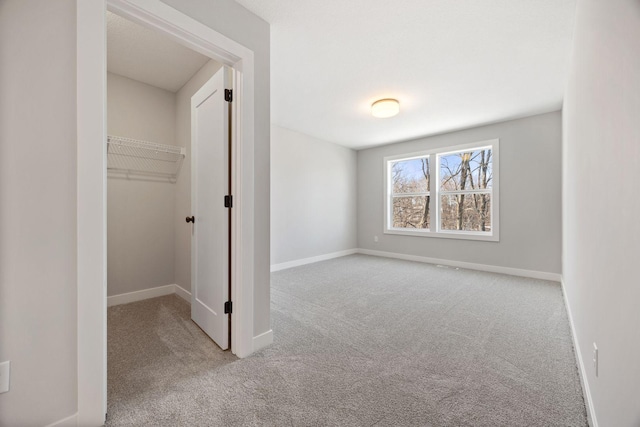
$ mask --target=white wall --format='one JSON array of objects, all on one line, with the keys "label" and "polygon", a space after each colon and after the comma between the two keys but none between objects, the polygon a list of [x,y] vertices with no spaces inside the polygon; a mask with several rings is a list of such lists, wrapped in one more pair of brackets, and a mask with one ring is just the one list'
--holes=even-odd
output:
[{"label": "white wall", "polygon": [[357,156],[355,151],[332,143],[322,141],[300,133],[272,125],[271,130],[271,264],[277,264],[356,248],[357,241],[356,230],[356,182]]},{"label": "white wall", "polygon": [[[358,244],[359,248],[440,259],[560,274],[561,262],[561,112],[554,112],[430,137],[358,151]],[[383,234],[384,180],[383,158],[387,156],[415,152],[427,149],[482,141],[500,138],[500,242],[492,242]],[[373,242],[376,234],[379,238],[379,243]]]},{"label": "white wall", "polygon": [[10,391],[0,395],[0,426],[43,426],[71,415],[77,411],[76,204],[76,57],[75,0],[45,1],[35,0],[13,1],[2,0],[0,4],[0,361],[11,360],[11,378]]},{"label": "white wall", "polygon": [[[637,194],[640,166],[640,5],[637,0],[579,0],[577,10],[573,52],[564,104],[563,181],[563,271],[565,290],[573,321],[580,354],[586,369],[586,380],[592,399],[598,424],[602,426],[630,427],[640,425],[640,288],[636,263],[640,253],[640,199]],[[591,362],[594,341],[599,347],[599,374],[596,378]]]},{"label": "white wall", "polygon": [[270,137],[270,35],[269,24],[232,0],[162,0],[167,4],[250,49],[254,52],[255,70],[255,114],[254,118],[255,140],[254,153],[245,153],[254,158],[254,245],[254,337],[270,330],[270,258],[269,235],[270,221],[269,217],[270,187],[269,183],[270,169],[269,161]]},{"label": "white wall", "polygon": [[[176,185],[169,182],[109,177],[107,187],[107,201],[108,295],[115,295],[174,283],[174,255],[175,251],[174,234],[174,212]],[[176,97],[174,93],[115,74],[107,73],[107,112],[108,134],[171,145],[176,145]]]},{"label": "white wall", "polygon": [[191,216],[191,169],[190,165],[191,151],[191,96],[220,69],[221,65],[210,59],[176,94],[176,134],[175,141],[179,145],[187,148],[187,154],[180,175],[176,184],[176,194],[174,206],[174,225],[173,223],[175,245],[174,258],[174,269],[175,283],[187,290],[191,291],[191,225],[185,221],[186,216]]}]

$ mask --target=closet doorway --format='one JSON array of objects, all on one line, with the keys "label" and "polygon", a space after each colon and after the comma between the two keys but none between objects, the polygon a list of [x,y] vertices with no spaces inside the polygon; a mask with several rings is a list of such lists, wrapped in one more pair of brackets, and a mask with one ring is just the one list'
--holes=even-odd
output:
[{"label": "closet doorway", "polygon": [[[78,223],[77,231],[78,283],[78,316],[84,320],[78,323],[78,423],[84,425],[99,425],[104,424],[107,400],[107,180],[105,144],[107,140],[106,57],[106,9],[146,28],[158,31],[175,41],[232,68],[234,84],[232,130],[232,193],[235,201],[232,211],[231,236],[233,255],[231,265],[233,311],[231,315],[231,352],[241,358],[268,344],[271,334],[254,338],[254,312],[259,308],[254,305],[254,257],[255,249],[254,222],[254,181],[255,171],[253,159],[255,138],[254,119],[256,107],[255,90],[256,74],[254,52],[210,26],[204,24],[162,2],[139,0],[105,0],[77,3],[77,118],[78,162],[77,189]],[[241,28],[240,33],[248,32],[251,28]]]},{"label": "closet doorway", "polygon": [[223,351],[231,347],[231,213],[232,205],[231,176],[232,168],[231,109],[233,76],[231,69],[172,40],[162,33],[141,26],[114,13],[107,12],[107,283],[108,306],[115,306],[174,293],[191,303],[191,318]]}]

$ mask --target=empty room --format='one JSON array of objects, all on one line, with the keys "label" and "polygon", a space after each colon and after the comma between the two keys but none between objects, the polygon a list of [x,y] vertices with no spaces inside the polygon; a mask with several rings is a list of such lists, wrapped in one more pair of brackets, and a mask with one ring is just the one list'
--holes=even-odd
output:
[{"label": "empty room", "polygon": [[393,3],[377,0],[306,2],[285,0],[0,0],[0,427],[183,426],[640,426],[640,292],[633,263],[640,252],[640,201],[632,191],[640,165],[640,4],[635,0],[415,0]]}]

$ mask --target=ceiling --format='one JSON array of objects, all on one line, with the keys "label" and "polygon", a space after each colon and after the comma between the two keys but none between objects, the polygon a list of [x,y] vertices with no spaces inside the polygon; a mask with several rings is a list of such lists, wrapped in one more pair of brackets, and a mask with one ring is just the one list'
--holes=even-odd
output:
[{"label": "ceiling", "polygon": [[[568,63],[576,0],[348,0],[301,1],[297,0],[236,0],[271,24],[271,111],[272,123],[322,139],[357,149],[460,129],[560,109]],[[376,120],[370,114],[370,105],[374,100],[387,97],[398,98],[402,110],[397,117]]]},{"label": "ceiling", "polygon": [[107,11],[107,70],[111,72],[173,92],[179,90],[210,58],[205,56],[179,44],[158,32],[148,29]]}]

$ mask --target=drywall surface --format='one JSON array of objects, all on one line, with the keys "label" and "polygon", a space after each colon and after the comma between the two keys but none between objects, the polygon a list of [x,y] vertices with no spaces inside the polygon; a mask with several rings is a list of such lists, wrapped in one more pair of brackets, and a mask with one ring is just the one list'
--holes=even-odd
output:
[{"label": "drywall surface", "polygon": [[10,392],[0,394],[0,426],[44,426],[72,415],[77,411],[77,354],[76,179],[76,4],[73,0],[48,1],[27,0],[23,1],[0,1],[0,361],[11,360]]},{"label": "drywall surface", "polygon": [[184,220],[191,215],[191,169],[190,164],[191,154],[191,98],[199,89],[207,81],[220,69],[221,65],[210,59],[176,94],[176,135],[175,140],[177,144],[187,149],[187,155],[183,164],[181,173],[176,184],[175,202],[173,207],[174,211],[174,224],[173,224],[175,248],[174,255],[174,271],[175,283],[186,290],[191,291],[191,240],[192,226]]},{"label": "drywall surface", "polygon": [[[563,274],[567,299],[574,325],[578,347],[586,372],[586,379],[598,425],[628,427],[640,425],[640,311],[638,307],[640,292],[636,262],[640,253],[640,200],[636,193],[640,163],[640,54],[640,3],[636,0],[579,0],[577,8],[575,37],[563,112],[564,121],[563,162]],[[591,361],[594,341],[599,348],[599,374],[597,378]]]},{"label": "drywall surface", "polygon": [[[561,112],[554,112],[391,145],[358,151],[358,248],[450,260],[552,273],[559,273],[561,266]],[[384,157],[429,149],[483,141],[496,138],[500,140],[500,242],[494,242],[383,234],[384,186]],[[374,236],[378,236],[379,242],[374,242]]]},{"label": "drywall surface", "polygon": [[355,248],[357,243],[356,224],[356,185],[357,155],[354,150],[316,139],[307,135],[272,125],[271,130],[271,264],[275,264],[322,255]]},{"label": "drywall surface", "polygon": [[255,104],[254,125],[255,145],[253,153],[243,153],[253,157],[254,167],[254,278],[254,327],[253,335],[257,336],[270,330],[270,256],[269,237],[270,223],[269,214],[270,192],[270,167],[269,163],[270,137],[270,31],[269,24],[232,0],[162,0],[167,4],[250,49],[254,52],[255,72]]},{"label": "drywall surface", "polygon": [[[174,283],[174,210],[176,185],[167,181],[161,182],[134,178],[128,179],[109,177],[107,185],[107,226],[108,296],[115,295]],[[174,93],[108,72],[107,77],[107,114],[108,134],[171,145],[175,145],[176,97]]]}]

